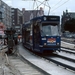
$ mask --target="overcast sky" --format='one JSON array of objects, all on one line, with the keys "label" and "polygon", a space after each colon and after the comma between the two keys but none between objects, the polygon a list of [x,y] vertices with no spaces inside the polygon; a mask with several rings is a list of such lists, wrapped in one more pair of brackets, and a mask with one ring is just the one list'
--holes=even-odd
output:
[{"label": "overcast sky", "polygon": [[[40,2],[37,1],[39,1],[44,2],[42,1],[47,1],[43,3],[47,3],[45,4],[50,6],[50,14],[52,15],[53,14],[58,15],[62,15],[64,10],[65,12],[67,8],[69,12],[75,12],[75,4],[74,0],[47,0],[49,1],[43,0],[36,0],[35,5],[34,2],[34,0],[2,0],[10,6],[15,8],[19,8],[21,11],[23,7],[24,8],[27,10],[33,10],[33,8],[35,9],[36,7],[40,5]],[[46,5],[45,7],[43,4],[39,7],[43,7],[45,15],[46,14],[47,16],[49,9]],[[33,7],[33,3],[34,5],[34,7]]]}]

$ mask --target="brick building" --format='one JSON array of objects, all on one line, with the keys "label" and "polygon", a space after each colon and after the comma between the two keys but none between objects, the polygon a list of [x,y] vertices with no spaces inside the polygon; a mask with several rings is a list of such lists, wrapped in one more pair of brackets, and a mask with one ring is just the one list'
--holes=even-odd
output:
[{"label": "brick building", "polygon": [[17,8],[13,8],[11,9],[12,17],[12,27],[14,27],[15,28],[17,33],[20,34],[21,34],[21,28],[23,23],[22,22],[22,15],[23,15],[21,10],[20,10]]},{"label": "brick building", "polygon": [[24,23],[35,17],[44,15],[44,12],[41,6],[40,9],[41,10],[25,10],[25,8],[22,9],[23,15],[23,23]]}]

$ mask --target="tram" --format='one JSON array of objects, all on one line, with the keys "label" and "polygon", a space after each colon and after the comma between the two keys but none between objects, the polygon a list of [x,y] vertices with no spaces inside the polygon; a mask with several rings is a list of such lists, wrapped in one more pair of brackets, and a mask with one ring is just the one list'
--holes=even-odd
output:
[{"label": "tram", "polygon": [[22,42],[25,47],[35,52],[44,53],[45,53],[48,52],[46,53],[50,52],[51,52],[51,53],[55,51],[60,50],[61,44],[60,29],[60,16],[56,16],[54,15],[48,16],[44,15],[44,16],[37,17],[32,19],[24,24],[23,23],[22,30]]}]

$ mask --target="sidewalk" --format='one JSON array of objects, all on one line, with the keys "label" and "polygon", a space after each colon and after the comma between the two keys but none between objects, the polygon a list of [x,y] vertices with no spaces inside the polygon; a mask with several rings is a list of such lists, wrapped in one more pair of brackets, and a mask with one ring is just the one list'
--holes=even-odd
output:
[{"label": "sidewalk", "polygon": [[14,66],[14,65],[11,64],[10,60],[6,54],[5,53],[6,49],[2,50],[0,50],[0,75],[21,75],[18,71]]},{"label": "sidewalk", "polygon": [[7,62],[6,64],[6,59],[4,54],[1,50],[0,53],[0,75],[14,75],[12,74],[11,73],[10,69],[6,66]]}]

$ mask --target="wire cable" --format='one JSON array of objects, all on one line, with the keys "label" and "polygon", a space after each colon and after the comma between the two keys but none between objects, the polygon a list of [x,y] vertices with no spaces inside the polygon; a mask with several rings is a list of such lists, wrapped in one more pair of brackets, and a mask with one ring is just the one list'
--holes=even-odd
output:
[{"label": "wire cable", "polygon": [[[37,7],[35,9],[37,9],[38,10],[38,7],[43,4],[45,9],[45,6],[47,6],[49,8],[48,15],[49,15],[51,7],[50,7],[49,3],[47,2],[48,0],[45,0],[42,2],[38,0],[31,0],[35,2],[33,3],[33,10],[35,5],[35,3],[36,3]],[[37,2],[41,3],[38,5]],[[28,1],[28,0],[23,0],[23,1]],[[36,2],[36,1],[38,1]]]},{"label": "wire cable", "polygon": [[[49,6],[44,3],[42,4],[46,6],[49,7]],[[41,3],[41,1],[37,1],[40,3]]]},{"label": "wire cable", "polygon": [[45,2],[43,1],[44,2],[40,2],[42,3],[38,5],[35,9],[37,8]]},{"label": "wire cable", "polygon": [[[50,10],[51,8],[47,1],[45,0],[42,4],[44,5],[44,9],[45,7],[45,6],[49,7],[49,11],[48,14],[49,16]],[[41,3],[40,1],[37,2]],[[46,4],[46,1],[48,3]],[[45,3],[44,3],[44,2],[45,2]]]},{"label": "wire cable", "polygon": [[[48,16],[50,12],[50,5],[49,7]],[[49,5],[48,1],[47,4]]]},{"label": "wire cable", "polygon": [[58,2],[53,6],[50,8],[53,8],[61,2],[63,0],[61,0]]},{"label": "wire cable", "polygon": [[50,12],[52,12],[59,8],[63,5],[69,1],[70,0],[68,0],[66,1],[57,7]]}]

